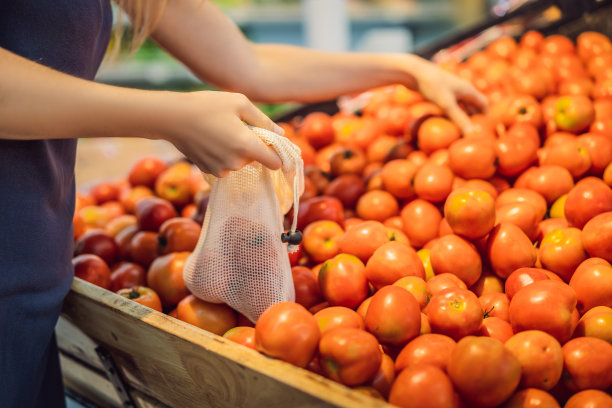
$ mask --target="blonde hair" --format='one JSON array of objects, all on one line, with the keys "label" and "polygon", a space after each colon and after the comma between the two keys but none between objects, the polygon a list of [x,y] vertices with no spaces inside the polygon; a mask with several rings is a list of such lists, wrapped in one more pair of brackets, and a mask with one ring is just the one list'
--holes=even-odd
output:
[{"label": "blonde hair", "polygon": [[121,40],[125,33],[126,29],[124,22],[124,14],[128,16],[132,23],[131,30],[131,38],[129,48],[131,53],[135,52],[144,42],[147,38],[154,30],[162,15],[168,0],[113,0],[119,7],[118,16],[113,38],[114,44],[110,55],[118,55],[121,45]]}]

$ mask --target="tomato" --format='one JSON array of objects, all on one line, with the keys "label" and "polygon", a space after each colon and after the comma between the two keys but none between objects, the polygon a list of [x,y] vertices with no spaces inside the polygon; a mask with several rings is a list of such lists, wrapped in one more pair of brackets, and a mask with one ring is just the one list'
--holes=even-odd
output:
[{"label": "tomato", "polygon": [[542,165],[534,170],[532,177],[529,179],[527,187],[541,194],[546,199],[549,204],[552,204],[556,199],[570,191],[574,185],[573,179],[571,174],[566,168],[556,165]]},{"label": "tomato", "polygon": [[421,318],[419,305],[412,294],[404,289],[394,286],[386,286],[377,291],[373,296],[366,313],[365,324],[367,330],[376,336],[377,339],[382,343],[394,346],[403,346],[419,334]]},{"label": "tomato", "polygon": [[420,248],[429,241],[438,235],[438,226],[442,218],[439,210],[434,205],[427,201],[422,199],[415,199],[402,208],[400,215],[403,222],[403,230],[407,236],[412,246],[416,248]]},{"label": "tomato", "polygon": [[129,245],[130,259],[146,268],[148,268],[157,257],[159,254],[158,234],[156,232],[146,231],[139,231],[132,238]]},{"label": "tomato", "polygon": [[118,233],[128,226],[132,225],[136,225],[137,220],[135,216],[130,214],[125,214],[127,215],[122,215],[109,221],[105,227],[105,231],[112,237],[116,237]]},{"label": "tomato", "polygon": [[525,48],[529,48],[535,50],[539,50],[544,39],[543,35],[537,31],[531,30],[523,34],[519,42],[520,47]]},{"label": "tomato", "polygon": [[598,389],[605,390],[612,386],[612,344],[598,338],[588,337],[582,337],[570,340],[562,347],[564,360],[563,375],[563,380],[566,386],[571,390],[575,392],[587,389]]},{"label": "tomato", "polygon": [[523,268],[518,268],[509,275],[505,282],[505,293],[509,300],[522,288],[531,284],[539,280],[549,280],[545,270],[538,268],[525,267]]},{"label": "tomato", "polygon": [[531,138],[511,136],[507,135],[499,139],[495,145],[495,152],[498,159],[498,173],[507,176],[513,176],[517,175],[526,169],[537,160],[537,150],[538,146]]},{"label": "tomato", "polygon": [[223,338],[224,337],[235,342],[251,349],[255,350],[255,328],[246,326],[237,326],[230,329],[223,334]]},{"label": "tomato", "polygon": [[612,307],[612,267],[609,262],[601,258],[589,258],[580,264],[570,279],[569,285],[577,294],[577,309],[582,315],[593,307],[600,306]]},{"label": "tomato", "polygon": [[485,236],[492,229],[495,222],[495,203],[491,195],[483,191],[472,190],[468,190],[463,187],[452,192],[447,199],[444,206],[444,215],[452,230],[457,234],[470,239],[475,239]]},{"label": "tomato", "polygon": [[510,323],[506,320],[496,317],[486,317],[483,321],[479,331],[479,335],[494,338],[502,342],[504,342],[513,336],[513,332]]},{"label": "tomato", "polygon": [[473,293],[466,289],[458,288],[447,288],[432,297],[426,309],[426,312],[433,332],[446,335],[456,340],[475,333],[479,330],[483,319],[483,311],[477,297]]},{"label": "tomato", "polygon": [[545,235],[541,242],[539,252],[539,258],[544,268],[549,270],[559,275],[564,281],[569,282],[573,273],[580,263],[586,259],[587,255],[583,246],[581,236],[581,231],[576,228],[567,228],[554,230]]},{"label": "tomato", "polygon": [[237,319],[236,312],[228,306],[224,304],[219,304],[207,302],[198,298],[193,295],[188,295],[178,303],[177,310],[178,319],[182,320],[200,328],[221,336],[237,324]]},{"label": "tomato", "polygon": [[107,265],[111,265],[116,261],[118,253],[118,248],[114,239],[104,229],[94,229],[87,231],[76,240],[74,247],[74,255],[77,256],[83,254],[91,254],[99,256]]},{"label": "tomato", "polygon": [[155,310],[162,313],[162,305],[159,296],[152,289],[142,286],[134,286],[130,288],[123,288],[117,291],[116,293],[121,296],[134,301],[137,303]]},{"label": "tomato", "polygon": [[320,337],[319,327],[314,317],[301,305],[291,302],[281,302],[270,307],[264,311],[258,320],[255,327],[255,349],[267,355],[277,358],[303,368],[307,366],[315,355]]},{"label": "tomato", "polygon": [[450,273],[444,273],[440,274],[437,274],[431,278],[426,282],[427,292],[430,297],[432,297],[438,294],[445,289],[453,287],[456,288],[467,289],[467,285],[458,277],[454,274]]},{"label": "tomato", "polygon": [[345,174],[361,175],[367,163],[365,154],[359,149],[347,148],[342,148],[330,156],[330,173],[336,177]]},{"label": "tomato", "polygon": [[309,224],[318,220],[330,220],[335,222],[342,226],[344,222],[344,209],[340,200],[335,197],[325,196],[318,196],[305,201],[301,201],[298,210],[298,219],[297,228],[302,230]]},{"label": "tomato", "polygon": [[134,286],[144,286],[146,283],[146,272],[143,267],[137,264],[128,262],[122,262],[112,267],[110,278],[110,290],[116,293],[119,289],[130,288]]},{"label": "tomato", "polygon": [[298,129],[298,135],[305,138],[314,148],[319,149],[332,143],[334,139],[334,130],[332,124],[332,118],[327,114],[320,112],[315,112],[307,115],[301,123]]},{"label": "tomato", "polygon": [[570,339],[572,332],[572,314],[576,305],[576,295],[573,289],[566,284],[561,282],[548,280],[540,280],[520,289],[512,298],[509,309],[510,322],[515,333],[527,330],[541,330],[549,334],[562,344]]},{"label": "tomato", "polygon": [[176,217],[165,221],[160,227],[158,241],[160,253],[165,254],[172,252],[193,251],[199,239],[201,231],[201,226],[196,222],[187,218]]},{"label": "tomato", "polygon": [[427,286],[425,280],[419,277],[415,276],[404,276],[393,283],[394,286],[398,286],[403,288],[410,292],[415,298],[420,306],[421,310],[426,306],[429,300],[427,290]]},{"label": "tomato", "polygon": [[189,291],[186,287],[183,278],[183,269],[190,252],[179,252],[161,256],[155,259],[149,268],[147,275],[147,286],[154,290],[159,296],[162,302],[163,306],[169,308],[175,305],[184,298],[189,295]]},{"label": "tomato", "polygon": [[592,408],[607,408],[612,406],[612,397],[606,392],[592,389],[588,390],[581,391],[571,396],[564,406],[564,408],[583,408],[587,407]]},{"label": "tomato", "polygon": [[593,177],[589,177],[579,181],[575,186],[568,194],[564,208],[566,218],[571,225],[580,229],[592,218],[597,215],[608,211],[612,211],[612,189],[608,186],[600,179]]},{"label": "tomato", "polygon": [[445,165],[438,165],[431,163],[427,163],[417,170],[414,179],[414,191],[418,197],[433,203],[443,202],[451,191],[454,175],[451,169]]},{"label": "tomato", "polygon": [[365,185],[363,179],[357,175],[349,174],[344,174],[337,177],[328,184],[324,191],[324,195],[330,196],[338,198],[346,209],[354,207],[360,196],[365,193]]},{"label": "tomato", "polygon": [[302,266],[294,266],[292,269],[292,275],[295,291],[295,301],[306,308],[309,308],[319,303],[323,300],[320,290],[318,282],[311,270]]},{"label": "tomato", "polygon": [[506,278],[515,270],[522,267],[530,267],[534,266],[537,256],[537,252],[530,240],[520,228],[513,224],[509,223],[502,223],[497,225],[489,235],[487,243],[487,254],[493,270],[499,277]]},{"label": "tomato", "polygon": [[496,224],[507,223],[513,224],[519,227],[531,241],[536,240],[538,230],[538,226],[541,220],[538,216],[535,206],[525,202],[515,202],[515,203],[503,205],[496,209]]},{"label": "tomato", "polygon": [[558,165],[568,170],[575,180],[585,174],[590,168],[592,164],[591,159],[586,149],[579,146],[576,140],[572,140],[571,142],[565,143],[561,143],[541,149],[539,152],[539,165]]},{"label": "tomato", "polygon": [[584,248],[590,256],[603,258],[609,262],[612,262],[612,245],[608,244],[612,241],[612,210],[598,215],[597,215],[587,222],[583,228],[581,237]]},{"label": "tomato", "polygon": [[479,254],[473,244],[457,235],[451,234],[440,237],[435,243],[431,249],[430,256],[432,267],[436,275],[447,273],[453,274],[460,278],[469,287],[478,280],[482,272],[482,262]]},{"label": "tomato", "polygon": [[554,230],[561,229],[569,228],[569,224],[565,218],[549,218],[539,222],[535,241],[541,242],[545,236]]},{"label": "tomato", "polygon": [[560,408],[559,404],[554,397],[545,391],[535,388],[528,388],[516,392],[505,404],[503,408]]},{"label": "tomato", "polygon": [[378,370],[374,376],[370,381],[371,386],[377,390],[384,398],[388,397],[391,387],[395,379],[395,374],[394,361],[389,355],[382,353],[382,360]]},{"label": "tomato", "polygon": [[481,307],[485,314],[485,317],[497,317],[505,321],[509,321],[509,300],[505,293],[489,293],[481,296],[478,299],[480,303]]},{"label": "tomato", "polygon": [[388,237],[387,230],[381,222],[375,221],[363,221],[347,228],[346,232],[339,242],[340,252],[357,256],[363,262],[367,262],[370,257],[378,247],[389,241]]},{"label": "tomato", "polygon": [[503,280],[493,273],[486,267],[484,267],[481,276],[477,282],[470,287],[470,290],[478,296],[482,296],[486,294],[493,293],[500,293],[504,292],[504,284]]},{"label": "tomato", "polygon": [[520,363],[522,368],[521,381],[520,385],[523,389],[531,387],[546,390],[551,390],[557,383],[561,377],[563,366],[563,353],[560,344],[554,337],[540,330],[527,330],[513,335],[510,339],[505,342],[505,346],[509,350],[516,356]]},{"label": "tomato", "polygon": [[422,365],[432,365],[446,371],[448,363],[452,352],[456,346],[456,342],[451,338],[441,334],[432,333],[421,335],[410,341],[400,352],[395,361],[395,371],[398,373],[407,367]]},{"label": "tomato", "polygon": [[368,291],[368,284],[363,263],[355,256],[347,254],[340,254],[324,263],[319,272],[319,286],[323,296],[331,306],[343,306],[354,309],[367,297]]},{"label": "tomato", "polygon": [[519,202],[523,202],[528,204],[534,206],[538,219],[543,219],[547,211],[547,203],[545,199],[542,195],[535,191],[523,188],[512,188],[500,193],[496,201],[496,208],[500,208],[505,205]]},{"label": "tomato", "polygon": [[418,148],[427,154],[430,154],[439,149],[447,148],[451,143],[460,138],[460,132],[458,127],[448,119],[437,117],[432,117],[425,120],[418,129]]},{"label": "tomato", "polygon": [[382,190],[372,190],[367,192],[359,198],[356,208],[357,214],[359,217],[365,220],[374,220],[382,222],[386,219],[398,214],[399,210],[399,205],[396,198],[389,192]]},{"label": "tomato", "polygon": [[372,379],[379,369],[382,359],[382,354],[377,340],[373,335],[363,330],[352,328],[335,328],[322,334],[319,344],[320,363],[324,372],[329,378],[350,386],[363,384]]},{"label": "tomato", "polygon": [[368,280],[377,290],[384,286],[392,284],[399,279],[405,276],[414,276],[425,279],[425,271],[422,263],[415,250],[408,245],[400,242],[393,241],[384,244],[377,249],[369,259],[365,268],[365,275]]},{"label": "tomato", "polygon": [[111,273],[109,268],[102,258],[96,255],[90,254],[82,254],[72,258],[72,265],[74,269],[74,276],[106,289],[109,289],[111,281],[110,277]]},{"label": "tomato", "polygon": [[455,387],[466,401],[473,405],[485,407],[495,407],[509,398],[517,387],[520,381],[521,369],[518,359],[498,340],[486,337],[477,337],[469,336],[460,340],[452,353],[448,366],[448,373]]},{"label": "tomato", "polygon": [[337,255],[339,251],[339,242],[344,233],[344,231],[340,225],[333,221],[329,220],[317,220],[307,225],[303,232],[303,240],[302,244],[304,249],[309,256],[311,260],[317,263],[323,262]]},{"label": "tomato", "polygon": [[408,160],[402,159],[395,160],[392,160],[383,165],[381,174],[384,188],[386,190],[398,199],[410,199],[414,197],[415,193],[413,183],[413,179],[417,171],[417,166]]},{"label": "tomato", "polygon": [[576,139],[578,146],[586,150],[591,160],[591,166],[588,173],[589,174],[601,177],[602,176],[607,165],[612,162],[612,140],[604,135],[597,133],[587,133],[580,136]]},{"label": "tomato", "polygon": [[442,370],[437,367],[428,365],[419,365],[407,368],[398,375],[391,389],[389,397],[389,403],[395,406],[406,408],[418,408],[422,407],[435,408],[456,407],[456,398],[452,383],[447,375]]},{"label": "tomato", "polygon": [[496,169],[496,153],[494,145],[491,141],[484,139],[459,139],[451,144],[448,150],[449,154],[449,165],[451,169],[457,176],[468,179],[478,178],[485,179],[492,177],[495,173]]},{"label": "tomato", "polygon": [[340,306],[331,306],[320,310],[314,313],[314,317],[318,324],[322,335],[329,331],[339,327],[346,328],[352,328],[364,330],[365,328],[364,319],[355,311],[346,307]]}]

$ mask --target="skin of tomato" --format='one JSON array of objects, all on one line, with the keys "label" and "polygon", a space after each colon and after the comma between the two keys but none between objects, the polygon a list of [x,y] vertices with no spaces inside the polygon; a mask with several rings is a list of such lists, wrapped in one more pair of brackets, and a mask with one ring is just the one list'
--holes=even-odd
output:
[{"label": "skin of tomato", "polygon": [[379,289],[387,285],[392,284],[404,276],[414,276],[425,279],[425,270],[422,263],[415,250],[408,245],[403,243],[393,241],[385,244],[378,248],[370,258],[367,263],[365,269],[365,274],[368,280],[375,288]]},{"label": "skin of tomato", "polygon": [[438,233],[438,226],[442,219],[441,213],[434,205],[427,201],[422,199],[415,199],[403,207],[400,213],[403,223],[403,230],[414,248],[420,248],[429,241],[437,237]]},{"label": "skin of tomato", "polygon": [[384,398],[388,398],[389,393],[396,376],[395,371],[394,364],[394,360],[387,354],[383,353],[381,363],[379,369],[373,377],[368,383],[381,394]]},{"label": "skin of tomato", "polygon": [[603,408],[607,407],[612,406],[612,397],[606,392],[599,390],[585,390],[577,393],[571,396],[568,400],[564,406],[564,408],[582,408],[586,407]]},{"label": "skin of tomato", "polygon": [[454,191],[450,194],[445,202],[444,209],[444,215],[452,230],[457,234],[470,239],[475,239],[485,236],[493,227],[495,223],[495,202],[492,196],[486,192],[475,190],[467,190],[463,187]]},{"label": "skin of tomato", "polygon": [[527,388],[516,392],[505,404],[503,408],[525,408],[529,407],[550,408],[560,408],[559,404],[554,397],[547,392],[536,388]]},{"label": "skin of tomato", "polygon": [[329,306],[313,314],[319,326],[322,335],[329,331],[339,327],[348,328],[354,328],[364,330],[365,328],[365,324],[362,317],[355,311],[346,307],[340,306]]},{"label": "skin of tomato", "polygon": [[370,303],[366,313],[365,324],[367,330],[375,335],[378,340],[382,343],[394,346],[403,346],[412,339],[419,335],[421,321],[420,308],[414,296],[405,289],[390,285],[382,288],[375,293]]},{"label": "skin of tomato", "polygon": [[453,274],[460,278],[467,286],[473,285],[480,278],[482,271],[482,261],[478,252],[472,243],[457,235],[453,234],[449,234],[439,238],[431,249],[430,256],[432,267],[436,275],[440,274],[449,273]]},{"label": "skin of tomato", "polygon": [[522,267],[533,267],[536,261],[537,256],[537,252],[529,238],[519,227],[511,223],[501,223],[494,228],[489,236],[487,243],[487,254],[493,270],[499,277],[505,279],[515,270]]},{"label": "skin of tomato", "polygon": [[477,333],[480,328],[483,317],[483,311],[477,297],[470,291],[466,289],[456,288],[447,288],[431,298],[426,310],[429,320],[433,332],[443,334],[457,340],[469,335]]},{"label": "skin of tomato", "polygon": [[310,312],[300,305],[292,302],[281,302],[272,306],[262,313],[255,326],[255,349],[271,357],[277,358],[303,368],[307,366],[316,353],[320,337],[320,329],[315,319]]},{"label": "skin of tomato", "polygon": [[232,328],[222,335],[224,337],[237,343],[252,349],[255,350],[255,331],[254,327],[237,326]]},{"label": "skin of tomato", "polygon": [[230,329],[237,325],[237,319],[236,312],[228,306],[224,304],[218,304],[207,302],[197,298],[193,295],[189,295],[179,302],[177,309],[178,318],[205,330],[221,336]]},{"label": "skin of tomato", "polygon": [[514,334],[511,326],[509,322],[500,318],[496,317],[488,317],[483,320],[480,330],[479,335],[494,338],[503,342],[507,341]]},{"label": "skin of tomato", "polygon": [[188,252],[179,252],[161,256],[155,259],[149,268],[147,275],[147,286],[154,290],[159,296],[162,302],[163,306],[169,308],[175,306],[178,302],[189,294],[189,292],[185,285],[183,278],[183,270],[187,257],[191,254]]},{"label": "skin of tomato", "polygon": [[478,299],[482,308],[486,315],[486,317],[497,317],[505,321],[509,321],[509,314],[508,310],[509,306],[509,300],[507,296],[503,293],[490,293],[480,296]]},{"label": "skin of tomato", "polygon": [[368,284],[365,273],[365,266],[356,256],[345,254],[340,254],[325,262],[319,272],[319,285],[323,296],[330,306],[344,306],[353,309],[357,308],[362,301],[368,296]]},{"label": "skin of tomato", "polygon": [[569,389],[575,392],[587,389],[596,389],[605,390],[612,386],[612,344],[598,338],[590,337],[574,338],[567,342],[563,347],[563,382]]},{"label": "skin of tomato", "polygon": [[518,268],[509,275],[505,282],[505,293],[509,300],[522,288],[538,280],[549,280],[545,270],[538,268],[526,267],[528,268]]},{"label": "skin of tomato", "polygon": [[581,231],[576,228],[555,229],[549,233],[542,239],[539,250],[539,258],[544,268],[558,274],[565,282],[569,282],[575,270],[588,256],[583,246]]},{"label": "skin of tomato", "polygon": [[339,242],[340,253],[351,254],[357,256],[361,261],[365,263],[378,247],[388,241],[388,237],[387,230],[381,222],[375,221],[364,221],[348,228]]},{"label": "skin of tomato", "polygon": [[162,308],[161,301],[159,297],[156,292],[149,288],[142,286],[136,286],[129,289],[128,288],[120,289],[117,293],[122,296],[134,301],[144,306],[148,307],[157,311],[162,312]]},{"label": "skin of tomato", "polygon": [[391,389],[389,397],[389,402],[396,406],[407,408],[416,408],[421,407],[436,408],[455,407],[457,402],[455,392],[452,384],[449,378],[440,368],[429,365],[419,365],[407,368],[398,375]]},{"label": "skin of tomato", "polygon": [[319,352],[321,367],[328,377],[334,380],[350,386],[363,384],[372,379],[380,367],[382,359],[382,352],[376,338],[371,334],[363,330],[351,328],[335,328],[322,335],[319,344]]},{"label": "skin of tomato", "polygon": [[445,335],[434,333],[430,333],[421,335],[409,342],[399,353],[395,361],[395,371],[398,373],[407,367],[415,365],[421,365],[426,364],[438,367],[444,371],[446,371],[449,359],[456,343],[453,339]]},{"label": "skin of tomato", "polygon": [[517,358],[499,340],[487,337],[479,337],[469,336],[460,340],[452,353],[448,368],[448,374],[458,392],[469,402],[470,406],[495,407],[499,405],[510,397],[519,384],[521,375],[521,367]]}]

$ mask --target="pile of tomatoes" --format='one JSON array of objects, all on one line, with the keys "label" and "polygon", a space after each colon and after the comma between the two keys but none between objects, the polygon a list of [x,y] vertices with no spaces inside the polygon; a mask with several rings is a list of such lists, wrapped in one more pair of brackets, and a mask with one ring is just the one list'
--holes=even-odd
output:
[{"label": "pile of tomatoes", "polygon": [[289,253],[297,301],[277,304],[266,310],[255,325],[226,305],[206,303],[189,294],[182,279],[182,269],[199,236],[209,190],[201,175],[186,163],[166,164],[152,157],[135,163],[126,180],[99,184],[77,198],[75,217],[75,275],[258,351],[322,375],[367,394],[402,407],[612,407],[612,369],[612,45],[609,39],[598,33],[584,32],[575,43],[565,37],[528,32],[519,41],[502,37],[464,62],[446,61],[443,67],[470,81],[489,98],[491,112],[472,114],[473,129],[463,132],[417,92],[398,85],[372,90],[360,114],[318,112],[284,125],[286,136],[301,148],[305,166],[305,191],[298,210],[298,227],[305,237],[297,252]]}]

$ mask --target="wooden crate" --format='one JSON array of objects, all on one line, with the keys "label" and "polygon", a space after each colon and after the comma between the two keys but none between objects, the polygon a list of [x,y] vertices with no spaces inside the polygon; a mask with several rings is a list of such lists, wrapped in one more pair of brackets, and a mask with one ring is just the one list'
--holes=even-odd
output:
[{"label": "wooden crate", "polygon": [[71,390],[103,407],[122,407],[122,401],[109,379],[96,349],[100,347],[109,353],[135,405],[139,407],[266,407],[392,407],[386,403],[366,396],[308,371],[268,357],[228,340],[143,306],[77,278],[74,282],[67,298],[56,330],[65,384]]}]

